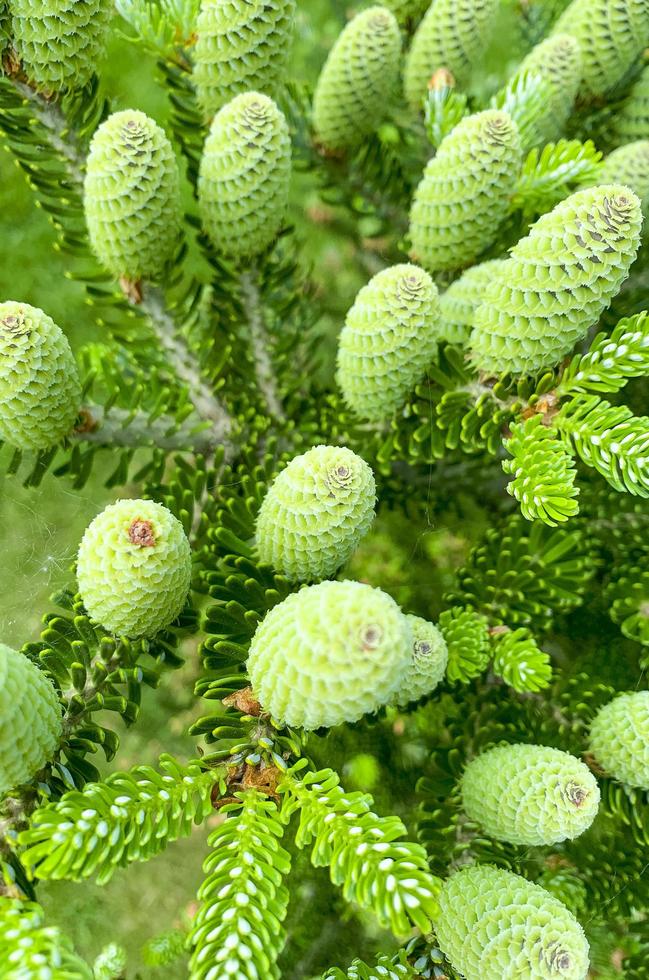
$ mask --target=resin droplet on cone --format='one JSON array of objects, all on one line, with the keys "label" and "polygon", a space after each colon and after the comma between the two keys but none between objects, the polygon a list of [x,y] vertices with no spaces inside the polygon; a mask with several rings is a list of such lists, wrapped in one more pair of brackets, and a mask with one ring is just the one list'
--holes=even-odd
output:
[{"label": "resin droplet on cone", "polygon": [[408,621],[392,598],[379,589],[357,582],[322,582],[292,594],[268,613],[257,629],[251,644],[247,668],[253,689],[262,706],[277,722],[310,730],[354,721],[392,700],[410,660],[413,640]]},{"label": "resin droplet on cone", "polygon": [[151,637],[174,621],[183,609],[189,591],[191,575],[191,551],[183,527],[167,508],[150,500],[121,500],[109,506],[96,517],[85,531],[78,553],[77,574],[80,594],[89,616],[110,633],[133,638]]}]

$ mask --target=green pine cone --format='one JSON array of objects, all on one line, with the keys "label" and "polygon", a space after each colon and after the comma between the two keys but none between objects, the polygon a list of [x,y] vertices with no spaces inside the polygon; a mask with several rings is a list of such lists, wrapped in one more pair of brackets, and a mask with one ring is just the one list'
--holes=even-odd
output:
[{"label": "green pine cone", "polygon": [[41,310],[24,303],[8,301],[0,305],[0,439],[21,450],[43,450],[55,445],[72,431],[80,409],[81,387],[76,363],[66,337],[50,317]]},{"label": "green pine cone", "polygon": [[31,82],[42,88],[55,91],[83,88],[93,75],[103,55],[108,31],[108,22],[113,10],[113,4],[107,0],[9,0],[15,49]]},{"label": "green pine cone", "polygon": [[530,140],[530,146],[538,146],[558,139],[562,134],[578,93],[582,72],[580,47],[578,41],[569,34],[553,34],[536,45],[523,61],[517,72],[517,77],[526,72],[532,73],[547,83],[550,97],[541,114],[533,120],[533,136]]},{"label": "green pine cone", "polygon": [[404,87],[408,104],[415,110],[420,110],[428,88],[428,84],[436,69],[445,68],[451,72],[460,87],[466,87],[474,65],[481,57],[489,41],[499,4],[497,0],[433,0],[415,34],[405,60],[404,73]]},{"label": "green pine cone", "polygon": [[540,218],[511,251],[510,257],[495,275],[475,316],[475,323],[470,342],[475,363],[483,371],[495,374],[510,372],[516,375],[532,373],[556,365],[597,321],[621,286],[637,253],[642,220],[641,204],[636,195],[623,185],[602,185],[576,192]]},{"label": "green pine cone", "polygon": [[640,199],[645,213],[649,202],[649,138],[632,142],[618,148],[606,156],[602,163],[597,180],[597,184],[622,184],[630,188]]},{"label": "green pine cone", "polygon": [[622,108],[617,113],[613,123],[615,140],[620,144],[642,139],[649,139],[649,66],[642,71],[642,72],[630,92]]},{"label": "green pine cone", "polygon": [[375,131],[383,120],[387,106],[397,91],[401,53],[401,37],[398,24],[392,12],[381,6],[373,6],[356,15],[345,28],[331,50],[318,78],[313,101],[313,124],[317,140],[329,150],[337,151],[356,148],[366,136]]},{"label": "green pine cone", "polygon": [[554,26],[553,33],[565,33],[574,37],[579,43],[582,55],[582,79],[579,93],[586,98],[602,96],[620,82],[649,42],[649,5],[646,0],[573,0]]},{"label": "green pine cone", "polygon": [[640,691],[634,693],[617,696],[599,710],[591,725],[589,747],[596,760],[606,772],[622,783],[644,790],[649,790],[649,691]]},{"label": "green pine cone", "polygon": [[208,119],[236,96],[245,92],[257,91],[270,95],[274,95],[283,78],[292,38],[295,12],[295,0],[202,0],[196,26],[197,39],[193,51],[193,79],[199,104]]},{"label": "green pine cone", "polygon": [[124,499],[106,507],[91,523],[85,531],[78,553],[77,572],[80,595],[89,616],[112,634],[133,638],[151,637],[174,621],[183,609],[189,590],[191,575],[191,551],[183,527],[167,508],[150,500]]},{"label": "green pine cone", "polygon": [[419,699],[431,693],[443,679],[448,661],[448,649],[443,636],[437,626],[416,615],[407,615],[406,618],[412,630],[413,643],[410,663],[403,676],[394,700],[395,704],[402,706]]},{"label": "green pine cone", "polygon": [[407,25],[418,22],[430,5],[430,0],[385,0],[383,6],[392,11],[400,25]]},{"label": "green pine cone", "polygon": [[54,688],[48,677],[24,655],[0,643],[0,798],[32,779],[53,756],[62,735],[61,707]]},{"label": "green pine cone", "polygon": [[90,146],[84,188],[84,206],[91,245],[98,259],[113,276],[135,282],[141,279],[159,279],[173,255],[179,236],[181,216],[178,167],[172,147],[164,131],[144,113],[133,109],[112,114],[95,132]]},{"label": "green pine cone", "polygon": [[465,812],[471,820],[477,822],[490,837],[514,844],[533,846],[547,845],[578,837],[590,826],[598,812],[600,794],[596,779],[580,759],[557,749],[538,745],[516,744],[498,746],[482,753],[468,764],[462,778],[462,793]]},{"label": "green pine cone", "polygon": [[569,910],[558,900],[541,887],[516,874],[487,865],[476,865],[459,870],[444,882],[439,899],[440,911],[435,923],[435,930],[439,945],[455,970],[468,980],[586,980],[589,967],[589,947],[582,928]]},{"label": "green pine cone", "polygon": [[438,327],[439,339],[451,344],[464,345],[470,337],[475,312],[482,301],[486,287],[491,281],[496,271],[503,265],[505,260],[495,259],[470,267],[440,295],[440,321]]},{"label": "green pine cone", "polygon": [[392,700],[410,660],[413,640],[408,621],[393,599],[379,589],[353,581],[326,581],[292,594],[269,612],[257,628],[250,647],[248,672],[253,689],[262,706],[277,722],[311,730],[355,721]]},{"label": "green pine cone", "polygon": [[307,582],[330,577],[348,560],[373,521],[376,496],[375,480],[371,469],[363,459],[347,448],[320,445],[292,459],[271,485],[263,501],[256,523],[256,542],[259,561],[270,565],[293,581]]},{"label": "green pine cone", "polygon": [[240,258],[260,253],[274,240],[283,223],[287,206],[291,168],[291,146],[288,125],[284,116],[271,99],[256,92],[249,92],[238,96],[219,111],[213,120],[201,160],[198,184],[199,206],[203,227],[217,250],[232,257]]},{"label": "green pine cone", "polygon": [[378,422],[389,418],[405,401],[435,356],[437,348],[438,290],[428,274],[414,265],[400,264],[379,272],[358,294],[349,312],[339,338],[337,380],[346,402],[360,417]]},{"label": "green pine cone", "polygon": [[412,243],[412,256],[430,272],[459,269],[471,264],[496,238],[499,226],[509,210],[510,199],[521,161],[520,139],[515,125],[506,111],[486,110],[463,119],[442,142],[435,157],[429,161],[415,193],[410,214],[410,236]]}]

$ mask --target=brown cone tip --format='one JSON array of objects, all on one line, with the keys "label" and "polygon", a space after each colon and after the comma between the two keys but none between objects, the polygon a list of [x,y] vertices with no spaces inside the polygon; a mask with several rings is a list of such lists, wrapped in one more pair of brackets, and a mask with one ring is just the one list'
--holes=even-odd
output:
[{"label": "brown cone tip", "polygon": [[136,519],[131,524],[128,531],[129,540],[134,544],[140,547],[151,547],[155,546],[156,540],[152,523],[146,520]]}]

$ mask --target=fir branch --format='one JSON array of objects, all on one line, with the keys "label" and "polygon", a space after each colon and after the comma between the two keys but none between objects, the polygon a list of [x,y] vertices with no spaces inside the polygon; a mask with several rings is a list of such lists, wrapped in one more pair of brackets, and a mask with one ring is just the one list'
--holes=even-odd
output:
[{"label": "fir branch", "polygon": [[555,418],[555,425],[570,449],[574,449],[584,462],[598,471],[616,490],[625,491],[638,496],[649,497],[649,417],[636,417],[625,405],[615,406],[595,395],[580,395],[565,403]]},{"label": "fir branch", "polygon": [[649,316],[645,311],[635,316],[621,320],[610,335],[602,332],[596,335],[587,353],[575,355],[566,369],[556,389],[558,397],[575,394],[591,394],[601,392],[615,392],[624,387],[629,379],[646,375],[649,370]]},{"label": "fir branch", "polygon": [[0,965],[1,975],[8,979],[52,977],[62,980],[96,980],[94,971],[74,951],[71,941],[58,928],[46,926],[43,909],[36,903],[13,899],[5,899],[0,902]]},{"label": "fir branch", "polygon": [[81,424],[72,434],[72,441],[107,447],[113,446],[134,448],[155,447],[168,452],[181,451],[210,454],[220,442],[213,428],[205,429],[205,423],[183,424],[179,426],[176,418],[165,415],[153,419],[144,411],[131,411],[114,407],[107,409],[100,405],[89,404],[83,407]]},{"label": "fir branch", "polygon": [[161,774],[147,766],[136,767],[128,772],[113,773],[100,783],[88,783],[83,790],[66,793],[60,800],[37,809],[32,815],[29,828],[19,835],[20,857],[30,876],[50,880],[64,879],[77,881],[94,876],[99,884],[107,883],[117,869],[135,861],[147,861],[171,842],[191,833],[192,824],[202,821],[212,809],[212,791],[217,784],[224,786],[225,769],[202,771],[198,763],[181,766],[167,754],[160,757]]},{"label": "fir branch", "polygon": [[398,935],[408,933],[412,924],[428,933],[436,908],[437,883],[428,870],[425,853],[420,845],[397,840],[407,832],[398,817],[380,817],[371,811],[372,797],[361,793],[346,793],[339,784],[338,776],[330,769],[298,775],[304,764],[298,764],[279,785],[278,791],[285,795],[284,811],[287,817],[297,810],[301,816],[295,843],[301,848],[312,845],[311,860],[315,867],[329,866],[332,883],[342,886],[344,899],[371,909],[381,923]]},{"label": "fir branch", "polygon": [[258,281],[259,271],[254,267],[240,274],[240,285],[243,310],[246,318],[258,387],[269,411],[276,419],[284,419],[284,413],[278,391],[278,387],[269,346],[269,340],[264,321],[264,310]]},{"label": "fir branch", "polygon": [[284,831],[275,803],[253,789],[237,794],[237,799],[220,809],[228,818],[210,835],[209,844],[213,849],[203,865],[206,876],[197,895],[202,904],[193,922],[188,942],[193,949],[190,967],[190,980],[207,980],[225,976],[251,980],[280,978],[276,963],[285,941],[285,933],[282,924],[286,914],[289,895],[283,881],[290,869],[290,856],[280,843]]},{"label": "fir branch", "polygon": [[514,630],[492,631],[492,642],[494,650],[493,672],[518,692],[537,691],[545,688],[551,683],[552,671],[548,654],[539,649],[534,638],[529,630],[524,627]]},{"label": "fir branch", "polygon": [[540,150],[534,147],[526,157],[515,188],[514,206],[520,208],[528,215],[540,214],[549,210],[580,184],[596,183],[599,166],[602,155],[590,140],[583,143],[577,140],[563,140],[547,144]]},{"label": "fir branch", "polygon": [[405,950],[400,950],[396,957],[385,954],[380,954],[375,963],[371,966],[356,958],[347,969],[331,968],[322,976],[322,980],[417,980],[421,975],[412,967],[407,958]]},{"label": "fir branch", "polygon": [[520,502],[523,516],[529,520],[539,519],[551,526],[566,522],[580,510],[576,498],[580,490],[575,486],[576,470],[572,457],[554,429],[546,426],[542,415],[535,415],[522,422],[511,426],[511,437],[503,444],[514,459],[502,461],[503,471],[514,476],[506,490]]}]

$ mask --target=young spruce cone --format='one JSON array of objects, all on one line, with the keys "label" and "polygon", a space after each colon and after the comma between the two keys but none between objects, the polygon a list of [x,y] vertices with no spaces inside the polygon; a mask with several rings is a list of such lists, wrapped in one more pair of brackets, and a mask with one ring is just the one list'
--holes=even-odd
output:
[{"label": "young spruce cone", "polygon": [[543,888],[511,872],[484,865],[476,865],[459,870],[444,882],[439,899],[440,912],[435,922],[435,931],[440,947],[455,970],[468,980],[580,980],[585,980],[589,966],[589,946],[581,926],[565,906]]},{"label": "young spruce cone", "polygon": [[526,72],[534,75],[547,85],[550,96],[539,115],[535,116],[532,122],[533,134],[529,141],[529,146],[541,146],[560,137],[574,104],[581,80],[581,55],[578,41],[569,34],[554,34],[537,44],[522,62],[517,72],[517,77]]},{"label": "young spruce cone", "polygon": [[78,552],[77,573],[80,594],[89,616],[112,634],[133,638],[151,637],[174,621],[183,609],[189,590],[191,574],[191,551],[183,527],[167,508],[150,500],[120,500],[104,509],[91,523],[85,532]]},{"label": "young spruce cone", "polygon": [[272,483],[263,501],[256,523],[257,557],[294,581],[307,582],[331,577],[350,557],[373,521],[376,489],[372,470],[364,460],[347,448],[320,445],[293,459]]},{"label": "young spruce cone", "polygon": [[407,615],[406,618],[412,630],[413,642],[410,664],[403,676],[394,700],[395,704],[402,706],[419,699],[431,693],[443,679],[448,661],[448,649],[443,636],[437,626],[416,615]]},{"label": "young spruce cone", "polygon": [[564,33],[572,35],[579,43],[582,55],[582,79],[579,93],[586,98],[600,97],[614,87],[624,76],[649,43],[649,3],[645,0],[573,0],[554,26],[554,33]]},{"label": "young spruce cone", "polygon": [[41,310],[24,303],[9,301],[0,305],[0,439],[21,450],[43,450],[51,447],[71,433],[80,409],[81,389],[76,363],[66,337],[50,317]]},{"label": "young spruce cone", "polygon": [[597,179],[597,184],[622,184],[630,188],[642,202],[645,214],[649,200],[649,138],[628,143],[613,151],[603,159]]},{"label": "young spruce cone", "polygon": [[479,60],[490,38],[494,20],[499,5],[498,0],[433,0],[415,34],[405,62],[404,73],[404,85],[407,101],[414,110],[420,110],[431,78],[437,69],[445,68],[451,72],[459,86],[464,87],[469,80],[474,63]]},{"label": "young spruce cone", "polygon": [[91,245],[98,259],[113,276],[132,282],[160,278],[173,254],[178,241],[181,215],[178,168],[172,147],[164,131],[151,119],[141,111],[127,110],[112,114],[95,132],[90,146],[84,189],[84,206]]},{"label": "young spruce cone", "polygon": [[464,345],[470,336],[475,312],[482,301],[487,286],[491,281],[497,269],[501,267],[505,260],[495,259],[470,267],[441,294],[439,299],[440,311],[440,320],[438,328],[439,338],[451,344]]},{"label": "young spruce cone", "polygon": [[291,143],[286,119],[271,98],[256,92],[249,92],[236,97],[219,111],[213,120],[201,160],[198,185],[199,205],[203,227],[217,250],[231,257],[239,258],[259,254],[274,240],[283,223],[287,206],[291,168]]},{"label": "young spruce cone", "polygon": [[509,372],[517,375],[532,373],[556,365],[597,321],[621,286],[637,253],[642,220],[640,201],[634,193],[622,185],[602,185],[572,194],[534,224],[529,234],[514,246],[509,258],[495,274],[476,313],[471,342],[475,363],[481,370],[494,374]]},{"label": "young spruce cone", "polygon": [[55,91],[83,88],[96,70],[104,51],[109,19],[114,5],[106,0],[10,0],[9,5],[15,47],[24,69],[31,82],[42,88]]},{"label": "young spruce cone", "polygon": [[618,144],[624,144],[631,141],[649,139],[649,66],[642,71],[642,72],[630,92],[621,110],[617,113],[613,122],[614,136]]},{"label": "young spruce cone", "polygon": [[567,753],[554,748],[524,744],[496,746],[469,762],[462,779],[462,791],[465,813],[491,837],[514,844],[537,846],[553,844],[578,837],[589,827],[597,814],[600,795],[596,780],[584,763]]},{"label": "young spruce cone", "polygon": [[317,140],[329,150],[337,151],[355,148],[381,124],[387,105],[397,90],[401,48],[401,37],[395,16],[383,6],[373,6],[356,15],[345,28],[331,50],[318,79],[313,99],[313,124]]},{"label": "young spruce cone", "polygon": [[61,708],[54,688],[48,677],[24,655],[0,643],[0,798],[30,780],[53,756],[62,733]]},{"label": "young spruce cone", "polygon": [[461,121],[443,141],[436,155],[428,164],[414,195],[410,216],[410,236],[412,243],[412,256],[430,272],[459,269],[472,263],[495,239],[500,224],[506,216],[521,157],[520,139],[515,124],[505,111],[487,110],[468,117]]},{"label": "young spruce cone", "polygon": [[250,647],[248,671],[253,689],[261,704],[278,722],[311,730],[353,721],[389,702],[393,697],[410,662],[413,640],[408,621],[392,598],[379,589],[353,581],[327,581],[292,594],[268,613],[257,629]]},{"label": "young spruce cone", "polygon": [[402,405],[433,359],[437,350],[438,290],[429,275],[417,266],[402,264],[381,271],[359,292],[349,312],[339,338],[337,380],[347,403],[360,417],[375,421],[387,419]]},{"label": "young spruce cone", "polygon": [[640,691],[634,693],[617,696],[599,710],[591,726],[589,747],[595,758],[605,771],[622,783],[644,790],[649,790],[649,691]]},{"label": "young spruce cone", "polygon": [[296,0],[209,0],[202,0],[196,26],[197,39],[193,52],[193,79],[199,104],[208,120],[228,102],[241,93],[253,91],[274,95],[282,79],[291,44]]}]

